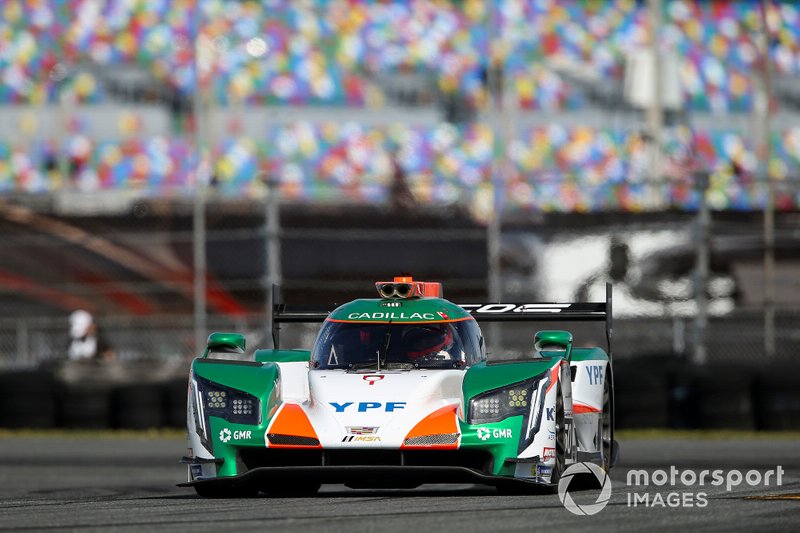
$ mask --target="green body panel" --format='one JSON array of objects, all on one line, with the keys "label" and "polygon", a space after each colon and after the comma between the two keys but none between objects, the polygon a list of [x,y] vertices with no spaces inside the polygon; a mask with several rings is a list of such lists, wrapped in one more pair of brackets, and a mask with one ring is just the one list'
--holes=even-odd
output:
[{"label": "green body panel", "polygon": [[358,299],[339,307],[332,312],[329,318],[333,320],[348,321],[383,322],[403,323],[429,321],[434,322],[438,321],[472,319],[471,315],[467,311],[455,304],[444,299],[424,297],[420,298],[396,299]]},{"label": "green body panel", "polygon": [[282,350],[260,349],[255,351],[254,355],[255,361],[264,363],[271,362],[279,363],[296,362],[308,362],[310,359],[310,351],[306,350]]},{"label": "green body panel", "polygon": [[528,361],[488,364],[482,362],[469,368],[466,373],[463,383],[464,402],[466,406],[471,398],[478,394],[491,390],[503,387],[540,375],[551,368],[559,357],[532,359]]},{"label": "green body panel", "polygon": [[608,361],[609,359],[607,354],[602,348],[596,347],[592,347],[588,348],[573,348],[572,352],[571,361],[591,361],[595,360],[602,361]]},{"label": "green body panel", "polygon": [[[266,430],[279,405],[278,390],[276,386],[279,380],[280,372],[278,365],[273,363],[262,364],[234,362],[219,360],[195,359],[192,365],[192,370],[196,375],[220,384],[251,394],[261,400],[260,424],[255,425],[237,424],[215,416],[209,416],[210,433],[208,437],[212,444],[214,456],[225,460],[218,468],[217,476],[236,476],[236,448],[246,446],[264,447]],[[221,433],[225,428],[231,433],[228,442],[223,442]],[[240,436],[239,432],[250,432],[249,438],[235,438]]]},{"label": "green body panel", "polygon": [[[520,434],[522,430],[522,416],[513,416],[498,422],[472,425],[463,421],[459,421],[462,436],[460,449],[478,449],[487,450],[494,456],[492,475],[498,475],[513,476],[516,467],[514,463],[506,462],[506,458],[517,458]],[[479,429],[488,430],[483,439],[479,435]]]},{"label": "green body panel", "polygon": [[224,385],[246,392],[263,400],[268,397],[278,381],[280,373],[279,367],[275,364],[267,363],[259,365],[252,363],[244,364],[237,362],[218,360],[195,359],[192,364],[192,371],[199,376]]},{"label": "green body panel", "polygon": [[[564,348],[564,352],[563,356],[567,359],[570,359],[573,341],[573,337],[570,332],[561,330],[544,330],[536,333],[534,337],[534,346],[538,351],[542,347],[549,345],[555,345]],[[550,356],[554,355],[555,350],[547,351],[540,350],[543,356]]]},{"label": "green body panel", "polygon": [[244,353],[246,346],[246,341],[243,335],[235,333],[229,333],[215,332],[208,337],[206,350],[203,357],[205,357],[211,352],[236,353]]},{"label": "green body panel", "polygon": [[[268,420],[257,426],[231,423],[224,419],[211,416],[209,420],[214,457],[224,459],[222,464],[217,466],[217,476],[233,476],[238,474],[236,464],[237,448],[248,446],[265,447],[266,429]],[[225,429],[230,433],[228,442],[221,442],[221,432]],[[250,438],[236,438],[241,432],[245,433]]]}]

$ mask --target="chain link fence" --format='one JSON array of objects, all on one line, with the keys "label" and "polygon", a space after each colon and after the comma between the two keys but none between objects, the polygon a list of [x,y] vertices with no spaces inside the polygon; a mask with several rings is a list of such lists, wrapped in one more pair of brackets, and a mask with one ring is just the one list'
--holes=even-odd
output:
[{"label": "chain link fence", "polygon": [[[3,199],[0,253],[0,368],[30,367],[66,359],[69,313],[76,309],[90,310],[119,361],[188,360],[199,352],[195,345],[192,204],[186,201],[137,200],[113,213],[92,213],[84,207],[65,212],[50,197],[23,200]],[[442,280],[447,298],[460,303],[487,301],[487,230],[456,207],[401,216],[384,206],[285,204],[281,209],[281,267],[285,301],[300,304],[340,303],[372,294],[371,281],[411,271],[416,278]],[[206,209],[207,307],[206,332],[233,331],[246,333],[250,348],[271,346],[266,312],[267,218],[263,200],[211,200]],[[557,282],[541,278],[542,264],[553,263],[555,250],[580,250],[581,261],[596,260],[600,270],[587,271],[587,283],[605,275],[604,245],[590,248],[603,235],[623,235],[637,223],[629,217],[605,228],[594,227],[585,239],[553,245],[558,235],[582,230],[562,222],[541,223],[524,230],[510,228],[503,234],[502,273],[507,300],[546,301]],[[724,265],[739,253],[732,244],[759,240],[758,227],[720,222],[717,230],[724,234],[713,257],[724,275],[741,281],[742,290],[726,289],[725,297],[732,302],[741,291],[746,305],[732,303],[728,311],[711,315],[705,337],[710,361],[759,362],[764,354],[763,311],[753,306],[759,299],[757,270],[725,273]],[[672,316],[667,305],[659,316],[641,317],[620,313],[615,321],[615,355],[620,359],[659,354],[690,355],[697,340],[691,311]],[[800,320],[796,266],[791,229],[795,215],[786,218],[779,242],[778,304],[775,358],[792,359],[800,348]],[[507,325],[495,339],[493,328],[484,328],[490,350],[498,357],[528,353],[532,340],[532,326]],[[651,255],[651,268],[638,277],[672,275],[654,267],[668,263],[679,265],[683,276],[692,271],[692,247]],[[604,344],[604,333],[581,324],[544,324],[541,329],[572,329],[578,344]],[[282,335],[285,345],[310,347],[315,333],[314,326]],[[757,265],[759,249],[747,245],[743,259]],[[688,227],[692,220],[683,214],[673,227]],[[579,296],[566,293],[554,299],[566,301]],[[645,263],[634,253],[630,261]],[[625,284],[618,286],[621,302]]]}]

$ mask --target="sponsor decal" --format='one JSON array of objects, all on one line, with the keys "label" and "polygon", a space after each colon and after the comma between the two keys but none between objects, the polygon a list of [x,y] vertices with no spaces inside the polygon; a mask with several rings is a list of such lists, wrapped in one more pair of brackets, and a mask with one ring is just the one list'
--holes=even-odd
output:
[{"label": "sponsor decal", "polygon": [[549,447],[543,447],[542,461],[547,461],[551,459],[555,460],[556,458],[556,452],[555,448]]},{"label": "sponsor decal", "polygon": [[477,435],[480,440],[485,441],[491,437],[496,439],[503,438],[508,439],[513,438],[513,431],[509,428],[484,428],[482,427],[477,429]]},{"label": "sponsor decal", "polygon": [[449,316],[444,312],[440,311],[436,313],[443,319],[445,320],[449,320]]},{"label": "sponsor decal", "polygon": [[356,442],[380,442],[382,437],[375,435],[351,435],[343,437],[341,442],[345,443]]},{"label": "sponsor decal", "polygon": [[351,435],[368,435],[377,433],[379,429],[379,426],[350,426],[346,427],[347,433]]},{"label": "sponsor decal", "polygon": [[374,385],[375,382],[379,381],[384,379],[386,377],[383,375],[364,375],[362,379],[368,382],[369,385]]},{"label": "sponsor decal", "polygon": [[219,437],[220,441],[224,443],[228,443],[231,439],[235,440],[250,439],[253,431],[247,430],[238,430],[231,432],[230,428],[223,428],[220,432]]},{"label": "sponsor decal", "polygon": [[549,478],[552,474],[552,465],[537,464],[531,468],[531,473],[534,477]]},{"label": "sponsor decal", "polygon": [[472,313],[507,313],[511,312],[520,313],[559,313],[565,308],[569,307],[570,304],[501,304],[496,303],[492,304],[462,304],[459,306]]},{"label": "sponsor decal", "polygon": [[555,441],[556,434],[555,431],[548,430],[547,433],[547,440],[551,441]]},{"label": "sponsor decal", "polygon": [[395,308],[402,307],[402,303],[400,302],[384,302],[379,305],[382,307],[388,307]]},{"label": "sponsor decal", "polygon": [[353,402],[345,402],[341,403],[335,402],[330,402],[328,403],[335,408],[336,413],[357,411],[358,412],[367,412],[371,410],[382,410],[386,412],[392,412],[404,409],[407,402],[388,402],[384,403],[378,402],[358,402],[357,404]]},{"label": "sponsor decal", "polygon": [[387,311],[388,312],[367,312],[361,313],[355,312],[348,314],[348,319],[355,320],[365,319],[380,320],[394,320],[398,319],[403,320],[436,320],[436,315],[432,313],[422,313],[416,312],[412,313]]},{"label": "sponsor decal", "polygon": [[547,420],[550,421],[554,421],[555,419],[555,409],[556,408],[553,407],[549,408],[545,408],[546,412]]},{"label": "sponsor decal", "polygon": [[195,479],[201,476],[202,476],[202,465],[198,464],[191,464],[190,467],[192,479]]},{"label": "sponsor decal", "polygon": [[[567,510],[576,515],[590,516],[598,513],[604,509],[611,497],[611,483],[610,478],[603,469],[593,463],[584,462],[572,464],[564,470],[558,485],[558,494],[561,502]],[[593,474],[597,480],[601,487],[600,491],[594,503],[580,505],[575,502],[569,492],[569,485],[573,477],[582,474]]]},{"label": "sponsor decal", "polygon": [[588,365],[586,369],[588,376],[590,385],[601,385],[603,377],[603,369],[602,365]]}]

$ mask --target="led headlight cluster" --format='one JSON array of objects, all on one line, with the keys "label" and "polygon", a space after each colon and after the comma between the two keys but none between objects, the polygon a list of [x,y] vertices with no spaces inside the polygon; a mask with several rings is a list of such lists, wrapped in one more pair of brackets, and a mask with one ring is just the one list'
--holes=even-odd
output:
[{"label": "led headlight cluster", "polygon": [[227,393],[224,391],[207,391],[207,407],[212,409],[217,408],[225,408],[227,403],[226,400]]},{"label": "led headlight cluster", "polygon": [[528,398],[529,390],[525,389],[519,390],[513,389],[509,391],[508,396],[509,397],[508,402],[509,407],[528,407]]},{"label": "led headlight cluster", "polygon": [[476,396],[469,402],[469,413],[468,420],[470,424],[496,422],[512,416],[525,415],[529,413],[534,390],[539,381],[539,377],[515,384],[508,387],[492,390]]},{"label": "led headlight cluster", "polygon": [[254,404],[252,399],[237,399],[239,398],[233,400],[233,411],[234,415],[253,415],[253,408]]},{"label": "led headlight cluster", "polygon": [[195,375],[195,381],[201,393],[202,403],[202,414],[206,420],[211,416],[222,418],[233,423],[258,425],[260,417],[260,403],[259,399],[245,392],[218,384]]}]

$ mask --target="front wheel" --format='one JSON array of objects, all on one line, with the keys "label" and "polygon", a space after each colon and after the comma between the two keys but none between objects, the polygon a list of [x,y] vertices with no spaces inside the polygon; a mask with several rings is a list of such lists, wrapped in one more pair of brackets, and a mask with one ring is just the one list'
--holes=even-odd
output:
[{"label": "front wheel", "polygon": [[601,466],[607,473],[612,466],[613,440],[613,435],[612,431],[613,425],[612,417],[613,407],[613,396],[610,383],[609,374],[610,366],[606,371],[604,383],[602,411],[600,415],[600,420],[598,426],[598,438],[600,443],[599,447],[602,455],[601,462]]},{"label": "front wheel", "polygon": [[267,488],[262,488],[262,492],[265,492],[268,496],[275,497],[310,497],[316,495],[322,485],[319,483],[308,482],[306,483],[294,483],[281,486],[275,486]]},{"label": "front wheel", "polygon": [[567,434],[566,423],[566,419],[564,409],[564,399],[562,389],[559,382],[556,393],[555,420],[555,462],[551,476],[551,483],[556,484],[558,483],[566,467]]},{"label": "front wheel", "polygon": [[231,487],[216,485],[202,484],[194,485],[195,490],[199,497],[220,499],[223,498],[248,498],[255,497],[258,493],[257,489],[250,487]]}]

